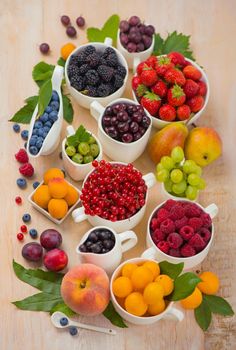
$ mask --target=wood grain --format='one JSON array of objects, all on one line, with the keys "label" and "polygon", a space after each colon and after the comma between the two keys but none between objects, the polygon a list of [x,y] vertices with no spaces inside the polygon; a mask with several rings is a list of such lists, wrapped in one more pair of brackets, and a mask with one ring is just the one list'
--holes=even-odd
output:
[{"label": "wood grain", "polygon": [[[18,166],[14,160],[14,153],[23,145],[20,136],[13,133],[12,125],[6,121],[21,106],[23,99],[36,93],[37,89],[31,77],[31,70],[34,64],[44,59],[38,49],[40,42],[49,42],[52,54],[45,58],[49,63],[56,63],[62,44],[69,41],[59,20],[62,14],[68,14],[75,22],[76,16],[83,14],[89,26],[101,26],[111,14],[117,13],[123,18],[136,14],[155,25],[157,31],[164,35],[175,30],[191,35],[191,41],[197,61],[204,67],[210,80],[211,94],[207,109],[198,124],[215,127],[221,135],[224,143],[224,156],[203,172],[208,183],[207,188],[200,197],[200,203],[206,205],[215,202],[220,208],[219,214],[215,221],[215,240],[208,257],[201,268],[216,271],[221,280],[220,294],[236,306],[235,263],[236,240],[235,235],[236,224],[235,153],[235,133],[236,127],[235,110],[236,88],[235,60],[236,52],[235,44],[236,28],[235,15],[236,1],[204,0],[155,1],[131,0],[86,0],[56,0],[47,1],[35,0],[1,0],[0,6],[1,50],[0,54],[1,98],[1,146],[0,150],[1,160],[1,224],[0,245],[1,249],[0,280],[0,303],[1,307],[0,328],[0,350],[36,350],[93,349],[160,350],[202,350],[235,349],[236,335],[235,318],[214,317],[211,327],[205,336],[196,324],[192,312],[186,312],[184,322],[161,321],[153,326],[143,327],[131,326],[123,331],[119,329],[116,338],[80,330],[78,338],[73,338],[66,333],[58,331],[51,326],[49,316],[44,313],[24,312],[17,309],[9,302],[23,298],[36,291],[15,278],[11,265],[13,257],[19,262],[25,264],[21,255],[21,244],[16,241],[16,234],[20,227],[22,214],[29,211],[32,215],[32,222],[30,226],[40,230],[56,226],[32,208],[27,201],[27,196],[32,190],[32,181],[28,181],[28,188],[21,193],[16,186]],[[64,239],[64,247],[70,255],[70,267],[77,263],[75,247],[80,238],[89,227],[89,223],[75,224],[70,217],[60,228]],[[138,246],[125,255],[124,259],[140,255],[145,246],[146,223],[149,215],[153,208],[164,199],[160,191],[160,186],[156,185],[152,191],[143,222],[135,228],[139,241]],[[36,171],[36,179],[40,180],[45,169],[54,166],[62,167],[62,162],[58,156],[60,148],[53,155],[33,161]],[[81,122],[92,131],[96,133],[96,123],[88,112],[74,103],[75,115],[73,126],[78,126]],[[145,173],[155,169],[145,152],[134,164]],[[81,317],[81,321],[108,327],[109,323],[103,316],[91,319]],[[79,36],[73,42],[80,44],[86,42],[86,31],[78,30]],[[14,197],[19,194],[25,199],[23,204],[20,208],[14,204]],[[131,97],[129,84],[125,95]],[[63,130],[62,138],[66,135]]]}]

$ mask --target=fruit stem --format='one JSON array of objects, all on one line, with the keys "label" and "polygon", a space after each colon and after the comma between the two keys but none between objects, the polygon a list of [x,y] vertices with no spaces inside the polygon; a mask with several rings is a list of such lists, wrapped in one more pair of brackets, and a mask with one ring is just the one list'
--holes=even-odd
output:
[{"label": "fruit stem", "polygon": [[81,289],[82,288],[85,288],[86,286],[86,281],[82,281],[80,284]]}]

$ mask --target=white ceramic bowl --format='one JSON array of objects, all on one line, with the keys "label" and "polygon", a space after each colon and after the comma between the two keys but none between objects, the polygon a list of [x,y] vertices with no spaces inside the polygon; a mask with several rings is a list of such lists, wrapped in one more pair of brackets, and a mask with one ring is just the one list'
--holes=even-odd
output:
[{"label": "white ceramic bowl", "polygon": [[127,62],[129,69],[132,69],[134,73],[139,63],[145,60],[150,57],[153,51],[155,42],[155,35],[153,35],[152,40],[151,46],[147,49],[141,52],[137,52],[131,53],[121,44],[120,37],[120,29],[118,29],[117,38],[117,48],[125,58]]},{"label": "white ceramic bowl", "polygon": [[161,313],[159,315],[153,316],[141,317],[133,315],[129,313],[124,309],[121,307],[117,301],[115,296],[114,296],[112,288],[113,282],[120,274],[122,268],[125,264],[130,263],[140,264],[148,260],[149,261],[156,261],[152,259],[138,258],[134,258],[124,262],[120,265],[117,268],[114,272],[111,278],[110,283],[110,291],[111,299],[115,309],[122,318],[129,322],[133,324],[140,325],[147,325],[152,324],[162,319],[175,319],[179,321],[183,320],[184,316],[183,312],[173,307],[174,302],[170,302],[166,309]]},{"label": "white ceramic bowl", "polygon": [[101,104],[105,106],[111,102],[115,99],[121,97],[124,92],[127,81],[128,75],[128,68],[127,63],[125,59],[121,53],[115,48],[113,46],[113,48],[116,53],[120,63],[122,65],[125,67],[127,72],[122,87],[120,88],[112,94],[108,96],[104,97],[93,97],[87,96],[81,93],[71,86],[69,78],[67,74],[67,70],[69,63],[70,57],[90,45],[94,46],[96,49],[103,50],[103,51],[108,47],[112,45],[112,41],[110,38],[106,38],[104,43],[97,42],[93,42],[83,45],[80,46],[73,51],[68,58],[65,65],[65,75],[66,83],[70,93],[81,106],[88,109],[90,108],[90,104],[95,100],[99,101]]},{"label": "white ceramic bowl", "polygon": [[[86,176],[93,168],[92,163],[82,164],[75,163],[66,153],[65,151],[65,147],[66,137],[62,142],[62,154],[63,164],[65,169],[69,175],[74,181],[78,181],[83,180]],[[99,147],[100,152],[96,158],[99,162],[102,158],[102,146],[98,139],[95,135],[91,133],[91,135],[95,138],[97,143]],[[75,130],[72,126],[68,126],[67,128],[67,132],[68,136],[75,134]]]},{"label": "white ceramic bowl", "polygon": [[[130,143],[125,143],[112,139],[104,130],[102,124],[102,120],[105,110],[105,109],[101,104],[94,100],[90,107],[90,111],[93,117],[97,120],[98,124],[98,137],[103,147],[105,154],[113,160],[120,162],[130,163],[135,161],[144,151],[148,142],[151,130],[152,122],[152,118],[148,115],[150,119],[150,124],[144,135],[138,140]],[[115,100],[107,105],[109,106],[114,105],[117,103],[127,103],[136,105],[140,105],[132,100],[121,98]]]},{"label": "white ceramic bowl", "polygon": [[[149,248],[143,252],[142,256],[143,258],[152,259],[159,261],[165,260],[171,263],[177,264],[183,262],[184,262],[184,270],[192,269],[203,261],[207,257],[208,253],[213,241],[214,235],[214,226],[212,222],[212,229],[211,236],[210,240],[207,245],[202,251],[195,255],[190,257],[174,257],[164,253],[156,246],[152,239],[150,229],[150,224],[152,219],[154,215],[165,203],[164,201],[154,209],[149,218],[147,226],[146,244]],[[210,204],[207,208],[202,207],[199,203],[196,203],[200,208],[210,215],[212,219],[216,216],[218,212],[218,207],[214,204]],[[177,199],[180,201],[184,201],[186,200],[181,199]]]},{"label": "white ceramic bowl", "polygon": [[[169,124],[178,123],[183,123],[189,125],[190,125],[196,122],[198,118],[202,115],[207,105],[209,99],[210,91],[209,81],[206,74],[200,66],[195,62],[190,59],[186,58],[184,59],[189,62],[201,72],[202,76],[201,80],[206,83],[207,88],[207,92],[205,97],[203,98],[205,99],[204,104],[202,108],[199,112],[195,113],[193,117],[190,119],[183,121],[174,121],[170,122],[164,121],[158,118],[151,116],[148,111],[146,111],[152,118],[153,122],[153,126],[159,129],[163,128]],[[132,92],[134,100],[138,102],[137,98],[132,88]]]},{"label": "white ceramic bowl", "polygon": [[166,191],[164,184],[165,183],[161,183],[161,188],[162,192],[167,199],[179,200],[183,200],[191,202],[197,202],[198,200],[198,194],[197,197],[193,200],[187,199],[189,198],[175,196]]},{"label": "white ceramic bowl", "polygon": [[[125,231],[130,230],[138,224],[142,219],[144,215],[146,208],[148,200],[148,189],[152,187],[156,183],[156,179],[154,173],[149,173],[145,175],[144,174],[143,178],[148,188],[147,190],[146,197],[145,205],[135,214],[131,217],[129,219],[121,220],[115,222],[102,218],[97,215],[93,216],[85,214],[84,207],[78,208],[72,212],[72,216],[75,222],[78,223],[83,221],[87,219],[92,226],[106,226],[118,232],[122,232]],[[82,187],[82,189],[86,181],[89,176],[93,171],[91,171],[85,178]],[[117,165],[118,162],[110,162]],[[120,162],[118,164],[125,164]]]}]

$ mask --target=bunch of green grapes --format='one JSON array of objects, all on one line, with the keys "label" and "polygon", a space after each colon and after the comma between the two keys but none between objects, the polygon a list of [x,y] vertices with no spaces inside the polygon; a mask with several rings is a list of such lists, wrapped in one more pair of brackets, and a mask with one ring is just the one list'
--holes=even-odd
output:
[{"label": "bunch of green grapes", "polygon": [[196,164],[193,160],[184,160],[184,153],[181,147],[178,146],[172,149],[171,156],[163,156],[161,160],[156,169],[157,171],[156,177],[158,181],[163,182],[165,188],[167,192],[175,196],[182,197],[192,200],[195,200],[198,194],[198,191],[204,189],[206,185],[205,181],[201,177],[202,171],[201,167]]}]

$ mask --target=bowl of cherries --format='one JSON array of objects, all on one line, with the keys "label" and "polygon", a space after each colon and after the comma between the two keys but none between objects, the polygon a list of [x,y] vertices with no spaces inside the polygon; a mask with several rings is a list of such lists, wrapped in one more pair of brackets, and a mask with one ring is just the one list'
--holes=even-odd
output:
[{"label": "bowl of cherries", "polygon": [[141,221],[145,212],[148,195],[148,188],[152,187],[156,182],[154,174],[150,173],[144,175],[131,164],[116,162],[106,162],[104,159],[99,162],[95,160],[93,163],[94,169],[88,174],[83,183],[81,197],[82,207],[77,209],[72,212],[72,217],[76,223],[88,220],[92,226],[106,226],[118,232],[122,232],[131,229]]}]

